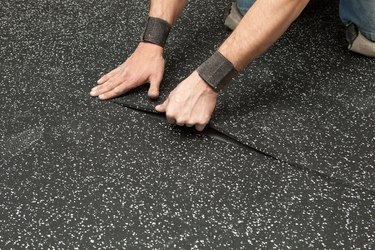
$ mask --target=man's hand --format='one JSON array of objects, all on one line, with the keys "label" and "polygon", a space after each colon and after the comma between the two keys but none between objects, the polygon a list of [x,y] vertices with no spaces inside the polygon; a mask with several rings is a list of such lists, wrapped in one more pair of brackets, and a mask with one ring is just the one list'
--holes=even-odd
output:
[{"label": "man's hand", "polygon": [[217,93],[201,79],[197,72],[195,70],[191,75],[177,86],[170,94],[165,102],[155,108],[159,112],[165,112],[168,122],[175,123],[180,126],[195,127],[197,131],[202,131],[208,123],[215,108],[217,97]]},{"label": "man's hand", "polygon": [[103,76],[98,81],[98,85],[91,90],[90,95],[93,96],[98,96],[100,100],[105,100],[119,96],[147,82],[151,83],[148,94],[151,98],[158,98],[160,84],[164,73],[165,61],[163,57],[163,48],[159,46],[149,43],[145,43],[141,42],[133,54],[122,64],[115,69]]}]

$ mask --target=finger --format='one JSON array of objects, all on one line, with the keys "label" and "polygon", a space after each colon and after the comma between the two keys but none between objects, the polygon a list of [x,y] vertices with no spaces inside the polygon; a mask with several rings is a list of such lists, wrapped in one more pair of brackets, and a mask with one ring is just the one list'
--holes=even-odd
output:
[{"label": "finger", "polygon": [[[169,123],[173,124],[176,123],[176,119],[177,113],[174,111],[176,111],[173,106],[167,104],[166,111],[166,118],[168,122]],[[169,104],[169,100],[168,98],[168,102]]]},{"label": "finger", "polygon": [[110,99],[116,97],[117,97],[124,94],[133,88],[133,84],[132,84],[125,82],[124,82],[113,89],[103,94],[99,95],[99,99],[101,100],[105,100]]},{"label": "finger", "polygon": [[91,96],[98,96],[110,91],[115,88],[123,82],[124,82],[124,77],[117,76],[114,80],[112,77],[112,79],[101,85],[99,85],[93,88],[90,93]]},{"label": "finger", "polygon": [[160,84],[162,80],[162,76],[160,77],[156,77],[150,78],[150,87],[148,93],[149,97],[153,99],[155,99],[159,97],[159,92]]},{"label": "finger", "polygon": [[204,129],[206,125],[207,124],[196,124],[195,127],[197,131],[202,132]]},{"label": "finger", "polygon": [[187,122],[186,127],[193,127],[195,125],[193,124],[188,123]]},{"label": "finger", "polygon": [[155,109],[157,112],[165,113],[166,112],[166,108],[167,108],[169,102],[169,98],[168,98],[161,104],[156,106]]},{"label": "finger", "polygon": [[97,82],[98,84],[102,84],[104,83],[119,72],[121,68],[121,66],[118,66],[118,67],[106,74],[101,77]]}]

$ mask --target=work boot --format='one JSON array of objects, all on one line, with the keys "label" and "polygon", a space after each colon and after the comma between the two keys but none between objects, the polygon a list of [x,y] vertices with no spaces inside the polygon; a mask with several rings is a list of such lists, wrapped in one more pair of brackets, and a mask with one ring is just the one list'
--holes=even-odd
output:
[{"label": "work boot", "polygon": [[348,49],[354,52],[370,57],[375,57],[375,42],[371,41],[364,36],[358,29],[355,24],[349,24],[351,25],[347,26],[346,33],[346,38],[349,43]]},{"label": "work boot", "polygon": [[241,20],[243,16],[241,14],[237,7],[237,6],[236,2],[233,2],[229,11],[229,14],[226,16],[225,21],[224,23],[226,27],[227,27],[231,30],[233,30],[237,27]]}]

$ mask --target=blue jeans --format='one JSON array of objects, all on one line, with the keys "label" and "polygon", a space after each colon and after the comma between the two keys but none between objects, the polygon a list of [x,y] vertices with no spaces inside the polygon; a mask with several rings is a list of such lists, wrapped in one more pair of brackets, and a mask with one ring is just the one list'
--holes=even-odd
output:
[{"label": "blue jeans", "polygon": [[[340,15],[342,22],[346,25],[353,23],[357,26],[360,32],[367,38],[372,41],[375,41],[375,0],[340,0]],[[253,4],[254,4],[255,0],[237,0],[237,7],[243,16]]]}]

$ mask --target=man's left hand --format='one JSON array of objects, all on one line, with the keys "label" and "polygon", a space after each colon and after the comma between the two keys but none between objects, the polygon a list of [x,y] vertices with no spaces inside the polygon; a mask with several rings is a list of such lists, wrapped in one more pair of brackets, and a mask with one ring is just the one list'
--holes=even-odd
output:
[{"label": "man's left hand", "polygon": [[216,105],[217,97],[217,93],[208,85],[203,81],[195,70],[190,76],[179,84],[170,94],[163,104],[156,106],[156,111],[166,113],[167,120],[171,123],[175,123],[180,126],[195,127],[197,131],[202,131],[209,122]]}]

